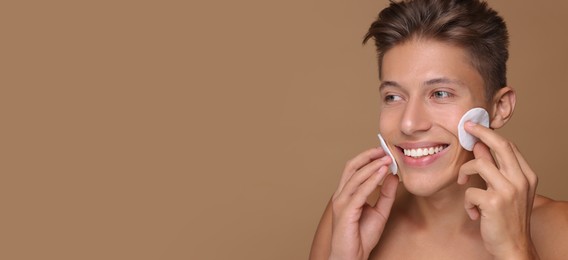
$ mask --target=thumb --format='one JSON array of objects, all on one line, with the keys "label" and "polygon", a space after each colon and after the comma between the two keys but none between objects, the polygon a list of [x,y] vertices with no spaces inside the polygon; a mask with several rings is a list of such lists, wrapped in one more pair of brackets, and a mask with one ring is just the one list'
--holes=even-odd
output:
[{"label": "thumb", "polygon": [[361,230],[363,236],[369,237],[374,245],[378,242],[383,232],[385,226],[388,219],[394,202],[399,181],[397,176],[390,174],[386,176],[380,191],[380,196],[376,203],[376,205],[372,207],[368,205],[368,210],[363,214],[362,218],[368,225],[368,229]]}]

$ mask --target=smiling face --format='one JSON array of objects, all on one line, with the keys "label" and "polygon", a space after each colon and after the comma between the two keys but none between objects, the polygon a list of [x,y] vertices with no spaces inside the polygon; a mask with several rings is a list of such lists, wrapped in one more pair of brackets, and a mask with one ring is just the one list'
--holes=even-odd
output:
[{"label": "smiling face", "polygon": [[407,41],[392,48],[384,56],[382,63],[382,75],[380,93],[383,100],[379,124],[380,132],[386,140],[398,163],[400,176],[407,190],[416,195],[428,196],[455,184],[460,166],[473,158],[472,153],[465,150],[459,144],[457,126],[462,115],[471,108],[482,107],[490,111],[491,107],[485,98],[484,81],[480,74],[472,65],[466,52],[461,48],[437,41],[420,39]]}]

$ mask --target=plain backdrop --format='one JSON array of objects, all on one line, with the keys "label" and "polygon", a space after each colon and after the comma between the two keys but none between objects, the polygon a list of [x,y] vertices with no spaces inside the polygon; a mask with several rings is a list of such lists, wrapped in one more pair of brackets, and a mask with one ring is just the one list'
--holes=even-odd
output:
[{"label": "plain backdrop", "polygon": [[[306,259],[317,222],[336,185],[346,161],[365,149],[378,145],[377,134],[379,107],[377,69],[373,44],[361,45],[364,33],[386,1],[289,0],[285,1],[19,1],[3,2],[0,9],[1,44],[0,53],[0,154],[0,259]],[[568,113],[568,34],[568,1],[518,1],[494,0],[488,1],[507,21],[511,35],[509,81],[519,94],[514,118],[500,133],[516,143],[540,178],[538,192],[556,199],[568,200],[566,158]]]}]

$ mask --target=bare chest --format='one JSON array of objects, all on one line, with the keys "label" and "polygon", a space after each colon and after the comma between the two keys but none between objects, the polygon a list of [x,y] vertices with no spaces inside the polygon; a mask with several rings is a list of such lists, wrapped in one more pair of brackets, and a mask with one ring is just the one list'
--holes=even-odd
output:
[{"label": "bare chest", "polygon": [[377,246],[370,255],[369,259],[406,259],[410,260],[417,259],[437,259],[441,260],[446,259],[473,260],[488,259],[492,259],[491,255],[488,253],[483,245],[482,241],[465,235],[457,234],[450,236],[437,236],[421,234],[410,234],[406,233],[382,237]]}]

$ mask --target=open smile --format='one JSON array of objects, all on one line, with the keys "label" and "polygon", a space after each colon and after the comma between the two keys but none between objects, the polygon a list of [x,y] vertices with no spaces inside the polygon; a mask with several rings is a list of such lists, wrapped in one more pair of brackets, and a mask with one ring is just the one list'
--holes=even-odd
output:
[{"label": "open smile", "polygon": [[419,158],[436,154],[448,147],[448,145],[437,145],[439,146],[417,148],[407,149],[400,148],[405,156],[411,157],[416,159]]},{"label": "open smile", "polygon": [[406,148],[404,148],[397,146],[400,154],[403,155],[402,161],[406,166],[413,167],[427,167],[433,163],[444,154],[449,146],[449,144],[439,144],[429,144],[431,145],[424,144],[424,146],[420,145],[412,146],[414,145],[402,145]]}]

